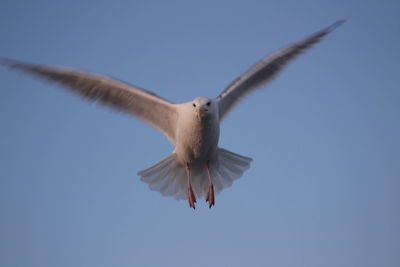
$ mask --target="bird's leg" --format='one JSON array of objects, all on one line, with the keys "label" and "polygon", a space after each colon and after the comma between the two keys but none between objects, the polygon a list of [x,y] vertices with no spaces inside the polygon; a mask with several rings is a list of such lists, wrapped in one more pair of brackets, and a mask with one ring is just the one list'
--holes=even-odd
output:
[{"label": "bird's leg", "polygon": [[209,164],[209,160],[208,162],[207,160],[206,167],[208,174],[208,179],[209,177],[208,184],[208,189],[206,197],[206,202],[210,203],[209,204],[209,208],[211,208],[214,204],[215,206],[215,202],[214,187],[211,178],[210,168]]},{"label": "bird's leg", "polygon": [[186,164],[186,168],[188,179],[188,198],[189,206],[194,209],[195,209],[196,198],[195,197],[191,184],[191,170],[189,164],[189,163]]}]

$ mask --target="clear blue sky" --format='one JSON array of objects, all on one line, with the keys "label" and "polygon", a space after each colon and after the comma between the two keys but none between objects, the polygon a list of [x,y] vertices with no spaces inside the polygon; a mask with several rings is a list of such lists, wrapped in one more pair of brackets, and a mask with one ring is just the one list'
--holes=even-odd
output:
[{"label": "clear blue sky", "polygon": [[296,60],[269,86],[247,98],[222,125],[220,146],[255,159],[251,169],[231,187],[217,196],[215,207],[210,210],[202,200],[195,211],[189,209],[186,202],[163,197],[140,181],[136,173],[166,157],[173,149],[162,135],[132,118],[83,101],[55,86],[0,67],[0,266],[22,267],[113,266],[281,266],[329,267],[344,266],[400,266],[400,180],[399,69],[400,25],[398,1],[274,1],[87,1],[15,1],[7,0],[0,3],[0,56],[49,65],[61,65],[112,76],[146,88],[174,102],[188,101],[199,95],[214,97],[233,79],[262,57],[329,25],[341,17],[349,17],[348,21],[315,47]]}]

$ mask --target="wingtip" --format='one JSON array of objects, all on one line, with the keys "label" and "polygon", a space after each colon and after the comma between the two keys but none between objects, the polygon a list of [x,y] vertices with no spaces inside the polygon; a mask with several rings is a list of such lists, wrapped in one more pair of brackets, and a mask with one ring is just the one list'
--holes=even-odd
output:
[{"label": "wingtip", "polygon": [[31,64],[26,63],[16,60],[8,58],[0,58],[0,65],[2,65],[9,68],[15,69],[19,69],[23,70],[28,68],[27,67]]},{"label": "wingtip", "polygon": [[25,71],[29,71],[34,68],[38,66],[37,65],[16,60],[8,58],[0,58],[0,65],[13,69]]},{"label": "wingtip", "polygon": [[5,58],[1,57],[3,58],[0,58],[0,65],[3,65],[9,67],[13,67],[16,63],[17,65],[17,61],[13,60],[14,59]]},{"label": "wingtip", "polygon": [[345,18],[340,19],[334,23],[326,29],[329,33],[330,32],[334,30],[341,25],[347,21],[347,18],[343,17]]}]

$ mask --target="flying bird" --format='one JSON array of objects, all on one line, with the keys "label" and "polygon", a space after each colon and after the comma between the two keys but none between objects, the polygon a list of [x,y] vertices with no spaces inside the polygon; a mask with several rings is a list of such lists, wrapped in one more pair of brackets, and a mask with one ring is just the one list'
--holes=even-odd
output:
[{"label": "flying bird", "polygon": [[150,188],[167,196],[172,196],[178,199],[187,199],[190,207],[194,209],[197,198],[204,197],[210,208],[215,204],[215,194],[232,185],[233,181],[239,178],[250,166],[252,159],[229,151],[218,146],[220,125],[227,115],[243,97],[261,87],[273,78],[294,58],[318,42],[326,35],[345,21],[339,20],[330,26],[298,42],[288,46],[262,59],[228,85],[216,98],[198,97],[186,103],[174,104],[149,91],[135,87],[108,77],[66,68],[43,66],[6,59],[1,62],[10,67],[56,82],[83,97],[89,100],[96,101],[135,117],[164,134],[175,147],[170,155],[156,164],[138,173],[143,181],[149,184]]}]

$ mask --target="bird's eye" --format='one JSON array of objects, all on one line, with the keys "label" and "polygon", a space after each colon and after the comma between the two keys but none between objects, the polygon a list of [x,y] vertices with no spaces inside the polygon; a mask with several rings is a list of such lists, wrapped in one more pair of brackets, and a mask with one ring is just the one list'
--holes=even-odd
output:
[{"label": "bird's eye", "polygon": [[209,106],[210,106],[211,102],[207,102],[206,105]]},{"label": "bird's eye", "polygon": [[194,106],[192,107],[196,107],[196,104],[195,103],[191,104]]}]

